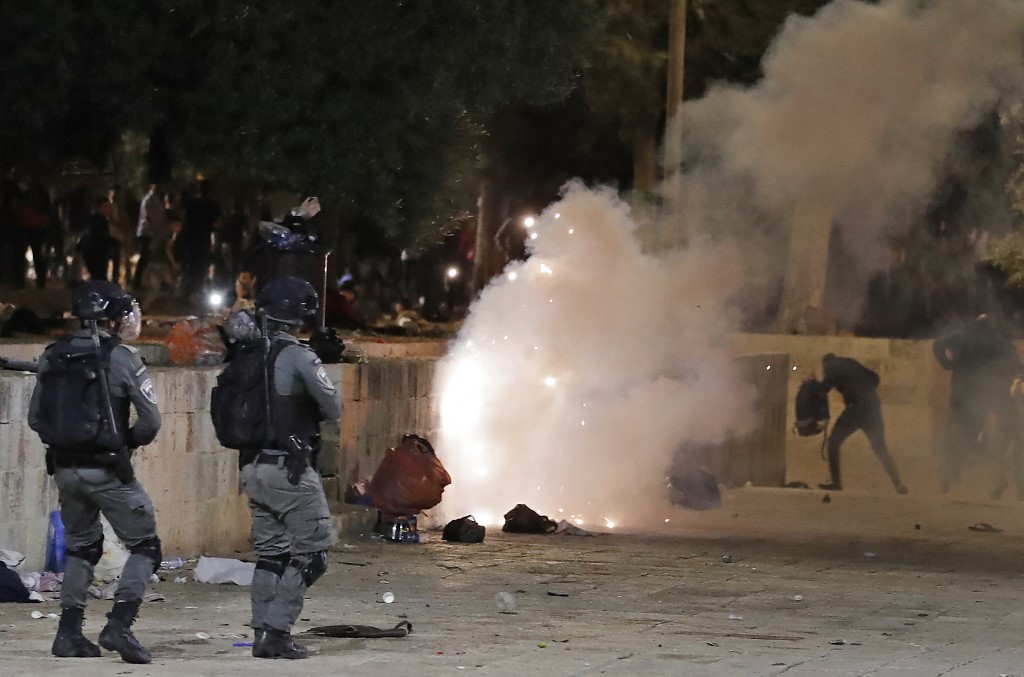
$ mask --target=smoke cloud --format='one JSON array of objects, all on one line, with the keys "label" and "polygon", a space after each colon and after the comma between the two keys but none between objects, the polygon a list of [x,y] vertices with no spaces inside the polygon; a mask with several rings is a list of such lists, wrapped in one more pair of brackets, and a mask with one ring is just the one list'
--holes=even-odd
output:
[{"label": "smoke cloud", "polygon": [[[685,219],[687,232],[738,235],[757,246],[746,251],[752,274],[768,279],[782,275],[790,221],[803,210],[819,210],[835,218],[838,239],[855,267],[846,286],[860,297],[869,274],[883,266],[887,236],[904,235],[922,214],[948,168],[962,164],[953,155],[960,134],[974,129],[996,111],[1020,100],[1024,86],[1024,4],[1007,0],[896,0],[875,4],[838,0],[810,18],[791,17],[763,60],[764,79],[752,89],[718,85],[702,100],[684,106],[684,172],[677,187],[687,211],[670,223]],[[992,204],[972,211],[993,216]],[[855,303],[846,313],[855,315],[861,309]]]},{"label": "smoke cloud", "polygon": [[722,341],[734,318],[725,302],[741,280],[738,258],[730,249],[696,247],[657,256],[641,253],[628,207],[610,189],[592,190],[571,183],[563,199],[546,210],[536,222],[530,259],[514,263],[483,292],[439,373],[442,435],[439,449],[455,480],[445,495],[446,513],[474,513],[478,520],[494,522],[516,503],[524,502],[554,517],[596,524],[634,524],[665,515],[666,472],[674,451],[684,440],[694,444],[719,442],[729,431],[748,428],[753,390],[744,384]]},{"label": "smoke cloud", "polygon": [[684,105],[683,171],[669,190],[680,197],[681,212],[640,218],[645,241],[661,253],[646,252],[638,243],[636,216],[610,189],[589,190],[575,183],[537,221],[530,260],[514,263],[481,294],[449,355],[439,367],[436,393],[441,409],[440,455],[455,479],[443,502],[447,515],[472,514],[494,524],[505,510],[522,501],[557,518],[574,518],[589,524],[648,524],[650,519],[668,517],[664,476],[675,451],[682,447],[716,442],[749,428],[753,395],[728,356],[725,336],[737,326],[738,315],[730,304],[741,285],[754,281],[770,287],[784,273],[790,223],[800,212],[832,215],[856,268],[849,284],[859,292],[869,272],[884,266],[885,237],[904,232],[922,213],[948,165],[959,134],[974,128],[995,110],[1020,99],[1024,81],[1024,4],[1007,0],[895,0],[875,4],[838,0],[813,17],[790,19],[763,60],[764,79],[752,88],[717,86],[703,99]]}]

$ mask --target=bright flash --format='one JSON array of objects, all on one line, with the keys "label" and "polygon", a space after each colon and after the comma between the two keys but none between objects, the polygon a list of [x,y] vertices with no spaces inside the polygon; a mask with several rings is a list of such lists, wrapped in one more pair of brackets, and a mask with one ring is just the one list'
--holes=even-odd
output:
[{"label": "bright flash", "polygon": [[610,519],[606,518],[605,519],[607,528],[611,529],[615,528],[615,522]]},{"label": "bright flash", "polygon": [[523,223],[524,227],[528,229],[533,227],[535,224],[535,218],[531,216],[528,216],[523,219]]},{"label": "bright flash", "polygon": [[543,274],[549,275],[549,276],[553,274],[553,270],[545,264],[540,264],[539,270]]},{"label": "bright flash", "polygon": [[548,376],[543,379],[543,384],[549,388],[553,388],[557,385],[557,381],[555,377],[551,376]]},{"label": "bright flash", "polygon": [[453,266],[449,267],[446,274],[449,279],[456,279],[459,275],[459,269]]},{"label": "bright flash", "polygon": [[479,466],[475,471],[477,476],[480,477],[486,477],[488,473],[486,468],[482,466]]},{"label": "bright flash", "polygon": [[670,521],[669,517],[668,519],[667,517],[664,521],[665,523],[669,523]]},{"label": "bright flash", "polygon": [[533,240],[537,239],[538,235],[536,232],[534,232],[530,234],[530,239]]},{"label": "bright flash", "polygon": [[513,271],[512,271],[507,274],[507,278],[511,281],[515,281],[517,278],[517,272]]},{"label": "bright flash", "polygon": [[561,213],[555,213],[554,216],[555,219],[559,219],[561,215],[559,214]]},{"label": "bright flash", "polygon": [[568,230],[568,234],[572,235],[573,233],[574,235],[574,230],[575,229],[571,228]]},{"label": "bright flash", "polygon": [[583,524],[583,520],[578,518],[574,520],[575,524],[578,525],[578,526]]},{"label": "bright flash", "polygon": [[209,303],[212,307],[217,307],[221,306],[224,300],[223,295],[217,292],[214,292],[209,295],[208,299]]}]

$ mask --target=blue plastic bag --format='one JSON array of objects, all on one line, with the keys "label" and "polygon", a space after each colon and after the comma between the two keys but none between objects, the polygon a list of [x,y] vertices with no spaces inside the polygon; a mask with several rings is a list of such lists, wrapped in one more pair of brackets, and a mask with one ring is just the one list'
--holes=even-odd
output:
[{"label": "blue plastic bag", "polygon": [[60,510],[50,512],[47,546],[46,571],[57,573],[63,572],[65,568],[66,550],[65,531]]}]

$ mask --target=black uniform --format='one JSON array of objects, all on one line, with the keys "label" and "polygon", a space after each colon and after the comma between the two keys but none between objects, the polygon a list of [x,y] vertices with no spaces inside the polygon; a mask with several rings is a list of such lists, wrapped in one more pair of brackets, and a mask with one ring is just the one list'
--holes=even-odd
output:
[{"label": "black uniform", "polygon": [[[951,391],[949,416],[942,447],[941,489],[945,492],[959,479],[963,463],[977,448],[978,437],[990,416],[995,418],[995,443],[997,453],[1005,451],[1012,422],[1010,387],[1014,378],[1020,372],[1020,363],[1015,349],[1010,341],[998,333],[990,320],[983,315],[965,330],[949,334],[933,342],[933,354],[943,368],[951,371]],[[1005,485],[1005,477],[1001,473],[994,493],[1001,494]]]},{"label": "black uniform", "polygon": [[873,450],[899,493],[906,493],[906,489],[899,477],[898,471],[886,445],[880,401],[877,392],[879,381],[878,375],[854,359],[827,354],[822,360],[823,368],[822,390],[827,393],[833,388],[839,391],[844,400],[845,408],[836,421],[827,444],[831,483],[827,488],[842,489],[840,466],[840,448],[847,438],[858,430],[863,430],[869,441]]}]

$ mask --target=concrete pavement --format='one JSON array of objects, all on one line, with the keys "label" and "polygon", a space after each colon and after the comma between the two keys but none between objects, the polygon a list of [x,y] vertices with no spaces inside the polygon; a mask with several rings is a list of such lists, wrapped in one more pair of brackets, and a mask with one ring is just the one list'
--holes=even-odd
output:
[{"label": "concrete pavement", "polygon": [[[404,640],[308,639],[320,652],[304,662],[259,661],[232,644],[249,641],[247,588],[174,583],[175,571],[155,587],[168,601],[146,605],[137,628],[140,638],[156,655],[153,666],[130,666],[109,655],[92,660],[54,659],[47,653],[56,621],[30,619],[31,610],[56,611],[57,605],[0,605],[0,672],[12,675],[291,675],[773,675],[1024,675],[1024,584],[1020,557],[1024,543],[1024,512],[1016,502],[993,503],[836,493],[824,504],[822,491],[747,489],[726,492],[724,509],[703,513],[673,512],[671,523],[646,534],[613,533],[594,537],[504,535],[492,528],[481,545],[445,544],[435,536],[420,546],[358,541],[332,552],[330,572],[313,588],[299,627],[347,622],[389,626],[407,617],[415,632]],[[86,630],[95,637],[108,603],[91,604]],[[515,596],[516,614],[500,613],[494,596],[503,591]],[[1004,530],[1000,533],[972,532],[967,526],[984,522]],[[393,591],[394,604],[376,602],[378,593]]]}]

